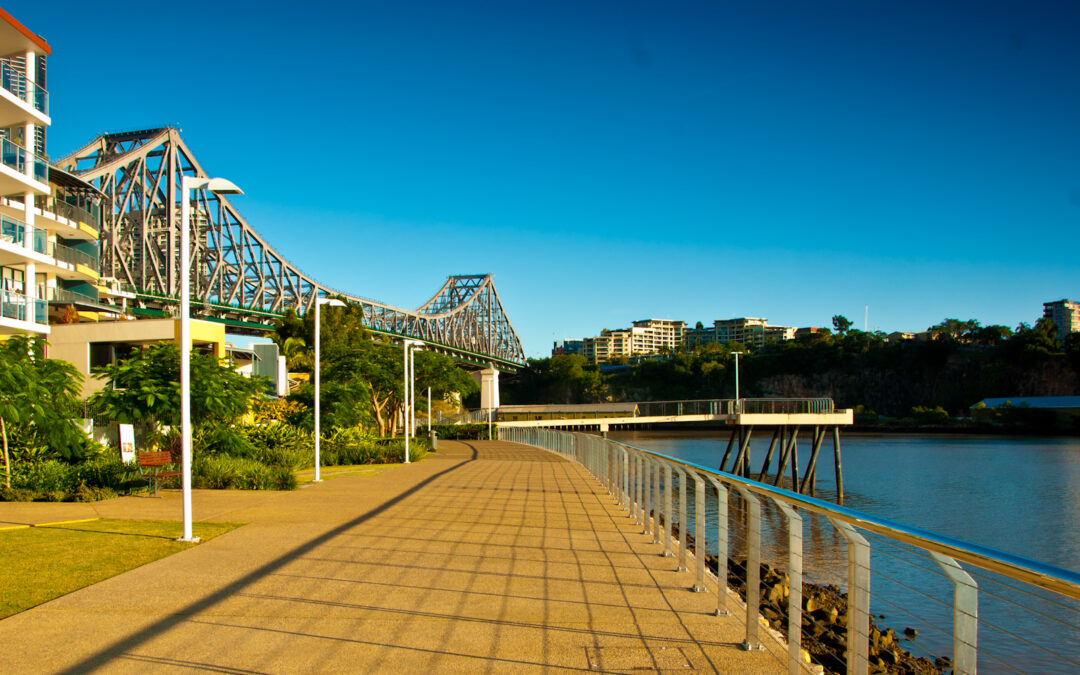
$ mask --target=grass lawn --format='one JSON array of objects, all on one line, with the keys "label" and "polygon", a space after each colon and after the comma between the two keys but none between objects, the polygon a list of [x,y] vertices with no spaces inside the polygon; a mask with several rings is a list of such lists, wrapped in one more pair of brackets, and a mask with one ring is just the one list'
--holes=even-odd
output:
[{"label": "grass lawn", "polygon": [[[174,541],[184,532],[181,522],[99,519],[94,521],[48,525],[0,531],[0,619],[158,559],[189,548],[196,544]],[[242,523],[193,523],[193,534],[204,541],[239,527]]]},{"label": "grass lawn", "polygon": [[[374,475],[401,465],[397,464],[365,464],[363,465],[340,465],[321,467],[320,472],[320,478],[326,480],[343,476],[353,476]],[[314,468],[294,472],[300,485],[311,483],[314,478]]]}]

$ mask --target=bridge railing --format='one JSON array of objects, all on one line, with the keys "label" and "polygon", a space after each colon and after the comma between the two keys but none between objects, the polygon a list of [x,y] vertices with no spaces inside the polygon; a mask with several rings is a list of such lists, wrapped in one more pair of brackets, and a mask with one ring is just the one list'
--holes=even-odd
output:
[{"label": "bridge railing", "polygon": [[804,648],[828,672],[938,672],[973,673],[977,671],[1080,672],[1080,573],[959,540],[596,436],[537,428],[499,428],[499,438],[548,449],[580,463],[600,481],[629,515],[680,569],[693,574],[695,590],[706,590],[706,562],[731,586],[718,595],[717,613],[737,612],[745,624],[745,648],[756,648],[763,636],[763,623],[787,636],[789,672],[804,672]]}]

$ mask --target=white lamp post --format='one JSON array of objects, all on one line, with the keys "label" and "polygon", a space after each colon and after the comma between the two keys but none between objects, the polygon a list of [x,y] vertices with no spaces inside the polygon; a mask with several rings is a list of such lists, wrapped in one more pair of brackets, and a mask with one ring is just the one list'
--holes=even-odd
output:
[{"label": "white lamp post", "polygon": [[191,348],[190,325],[190,230],[191,211],[189,190],[207,189],[216,194],[242,194],[242,190],[226,179],[189,176],[181,177],[181,281],[180,285],[181,295],[180,311],[181,325],[181,362],[180,366],[181,392],[182,474],[183,536],[178,540],[190,542],[199,541],[192,534],[191,477],[192,441],[190,411],[190,364]]},{"label": "white lamp post", "polygon": [[741,412],[739,384],[739,355],[745,353],[741,351],[730,352],[735,356],[735,393],[736,413]]},{"label": "white lamp post", "polygon": [[314,373],[314,462],[315,470],[313,482],[321,482],[320,471],[320,442],[321,438],[320,425],[320,330],[321,324],[320,309],[321,305],[344,307],[345,303],[337,299],[323,298],[317,298],[315,305],[315,325],[314,336],[315,340]]},{"label": "white lamp post", "polygon": [[404,393],[403,397],[405,409],[403,418],[405,442],[404,462],[409,464],[409,449],[411,434],[410,426],[414,418],[410,409],[414,406],[414,365],[413,350],[419,348],[424,348],[424,342],[406,339],[403,343],[404,361]]}]

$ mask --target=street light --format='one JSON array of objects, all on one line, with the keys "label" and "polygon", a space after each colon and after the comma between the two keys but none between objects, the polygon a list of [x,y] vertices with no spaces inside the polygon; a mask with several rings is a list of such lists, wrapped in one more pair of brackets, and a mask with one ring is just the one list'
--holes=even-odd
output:
[{"label": "street light", "polygon": [[740,412],[741,408],[740,403],[739,380],[739,355],[745,353],[741,351],[734,351],[730,353],[735,356],[735,392],[736,412]]},{"label": "street light", "polygon": [[190,324],[190,234],[191,207],[189,197],[189,190],[207,189],[217,195],[228,194],[243,194],[242,190],[226,179],[190,176],[184,175],[181,179],[181,235],[180,239],[181,259],[181,300],[180,304],[181,326],[181,362],[180,366],[181,394],[182,470],[183,535],[178,541],[194,542],[199,540],[192,535],[191,478],[192,442],[190,410],[190,365],[191,347]]},{"label": "street light", "polygon": [[314,333],[315,341],[314,388],[314,458],[315,472],[313,482],[321,482],[320,471],[320,337],[321,322],[320,317],[320,308],[323,304],[330,306],[344,307],[345,303],[340,300],[327,298],[317,298],[315,305],[315,329]]},{"label": "street light", "polygon": [[422,349],[425,345],[422,341],[406,339],[403,343],[404,361],[404,414],[403,419],[405,443],[404,463],[409,463],[409,449],[411,433],[410,428],[410,422],[414,417],[410,409],[414,406],[414,362],[413,353],[414,349]]}]

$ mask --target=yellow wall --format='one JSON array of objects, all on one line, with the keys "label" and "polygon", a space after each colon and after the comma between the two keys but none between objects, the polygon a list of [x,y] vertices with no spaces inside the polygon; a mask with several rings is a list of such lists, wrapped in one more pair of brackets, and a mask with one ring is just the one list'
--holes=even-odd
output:
[{"label": "yellow wall", "polygon": [[[116,321],[53,325],[48,341],[47,357],[70,361],[86,378],[83,385],[83,397],[103,388],[105,384],[104,380],[92,376],[89,371],[90,355],[90,342],[110,342],[143,345],[166,341],[180,342],[180,321],[176,319],[146,319],[130,321]],[[225,326],[219,323],[197,320],[191,320],[191,339],[193,347],[210,347],[217,358],[225,358]]]}]

